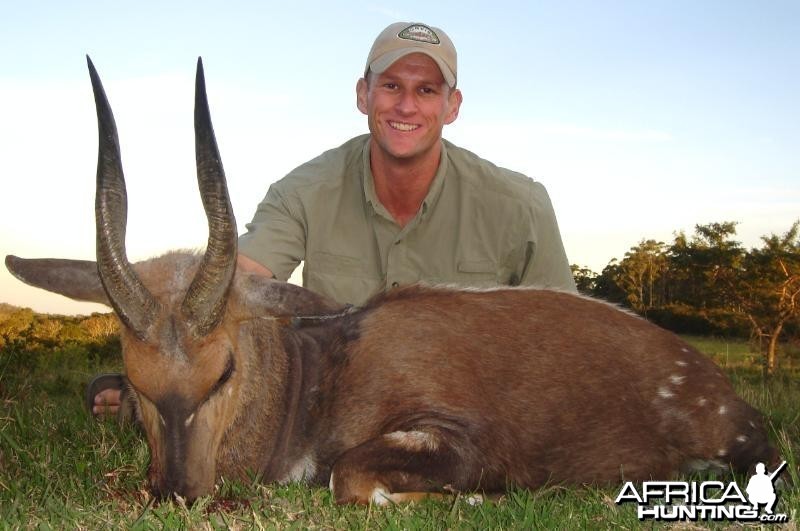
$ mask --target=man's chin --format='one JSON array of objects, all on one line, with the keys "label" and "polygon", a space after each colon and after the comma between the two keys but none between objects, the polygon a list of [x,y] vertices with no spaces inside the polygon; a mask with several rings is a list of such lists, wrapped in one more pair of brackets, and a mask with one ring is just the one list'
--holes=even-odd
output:
[{"label": "man's chin", "polygon": [[422,157],[427,150],[415,142],[413,143],[396,143],[383,144],[382,149],[385,154],[394,159],[401,160],[412,160]]}]

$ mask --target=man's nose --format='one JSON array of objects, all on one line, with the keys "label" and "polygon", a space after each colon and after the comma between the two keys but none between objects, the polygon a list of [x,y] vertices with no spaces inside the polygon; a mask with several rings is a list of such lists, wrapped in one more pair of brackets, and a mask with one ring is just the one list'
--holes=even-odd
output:
[{"label": "man's nose", "polygon": [[416,111],[417,107],[416,96],[412,91],[403,91],[400,95],[396,104],[396,107],[398,111],[406,115],[412,114]]}]

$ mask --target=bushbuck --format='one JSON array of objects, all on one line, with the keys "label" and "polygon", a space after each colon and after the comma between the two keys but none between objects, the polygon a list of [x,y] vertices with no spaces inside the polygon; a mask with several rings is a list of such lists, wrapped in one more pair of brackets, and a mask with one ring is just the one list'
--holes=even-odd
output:
[{"label": "bushbuck", "polygon": [[460,491],[497,493],[511,486],[533,488],[548,484],[604,484],[628,480],[664,479],[698,465],[744,470],[760,462],[775,463],[778,454],[768,441],[761,415],[738,397],[719,368],[676,336],[607,303],[569,293],[531,288],[464,289],[408,285],[376,296],[361,308],[345,307],[300,287],[236,270],[237,231],[208,108],[202,62],[198,61],[194,118],[198,182],[210,229],[205,253],[171,253],[132,265],[126,257],[125,242],[127,200],[115,123],[98,75],[88,60],[100,128],[96,199],[97,262],[6,257],[7,267],[24,282],[80,300],[110,303],[122,322],[121,339],[125,372],[151,452],[149,480],[155,495],[177,494],[190,500],[213,492],[217,479],[256,473],[266,482],[306,481],[329,484],[337,502],[381,503],[417,499],[432,493]]}]

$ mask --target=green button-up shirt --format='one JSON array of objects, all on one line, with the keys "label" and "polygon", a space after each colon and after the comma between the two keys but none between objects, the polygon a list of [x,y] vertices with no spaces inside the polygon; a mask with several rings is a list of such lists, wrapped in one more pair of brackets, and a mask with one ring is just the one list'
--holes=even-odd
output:
[{"label": "green button-up shirt", "polygon": [[376,197],[369,159],[369,135],[362,135],[302,165],[271,186],[239,242],[239,252],[269,268],[279,280],[286,280],[304,259],[303,286],[343,303],[361,304],[372,295],[392,287],[418,282],[478,287],[509,285],[530,285],[576,291],[550,200],[544,187],[525,176],[497,166],[444,140],[440,166],[418,213],[405,227],[400,227]]}]

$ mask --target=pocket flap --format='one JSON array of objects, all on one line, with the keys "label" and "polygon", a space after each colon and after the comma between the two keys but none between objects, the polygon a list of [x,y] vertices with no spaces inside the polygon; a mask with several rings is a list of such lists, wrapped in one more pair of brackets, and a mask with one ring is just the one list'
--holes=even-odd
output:
[{"label": "pocket flap", "polygon": [[457,267],[459,272],[470,273],[490,273],[494,274],[496,271],[495,264],[489,260],[465,260],[459,262]]}]

